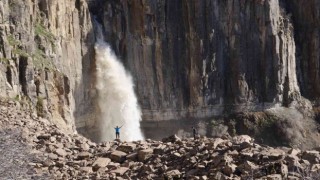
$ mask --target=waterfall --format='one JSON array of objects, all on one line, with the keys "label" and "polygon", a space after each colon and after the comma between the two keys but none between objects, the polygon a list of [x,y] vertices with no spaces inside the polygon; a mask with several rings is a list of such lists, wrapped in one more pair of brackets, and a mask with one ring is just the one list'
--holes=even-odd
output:
[{"label": "waterfall", "polygon": [[101,27],[96,27],[97,41],[95,45],[96,70],[97,82],[96,87],[98,91],[98,103],[101,114],[99,121],[100,134],[100,138],[102,141],[106,141],[115,139],[115,131],[114,127],[123,125],[120,131],[120,139],[127,141],[142,140],[143,136],[140,127],[141,113],[136,96],[134,92],[134,84],[131,76],[125,69],[122,63],[119,61],[109,45],[104,42]]}]

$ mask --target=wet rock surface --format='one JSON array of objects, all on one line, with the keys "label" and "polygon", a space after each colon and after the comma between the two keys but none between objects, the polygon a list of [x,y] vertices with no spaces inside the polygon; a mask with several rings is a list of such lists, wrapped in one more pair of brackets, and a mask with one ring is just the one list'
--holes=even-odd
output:
[{"label": "wet rock surface", "polygon": [[[24,108],[23,104],[15,101],[4,101],[0,103],[7,108],[0,108],[0,120],[1,161],[0,172],[2,177],[9,179],[29,179],[33,178],[40,179],[138,179],[264,179],[300,179],[304,177],[316,178],[320,174],[319,147],[313,150],[305,151],[284,147],[272,147],[256,144],[253,138],[246,135],[218,138],[207,138],[202,136],[197,139],[190,138],[182,139],[172,136],[161,141],[150,140],[129,142],[115,141],[99,143],[94,143],[78,134],[68,134],[58,129],[56,125],[43,118],[33,117],[29,110]],[[20,111],[14,110],[20,105]]]}]

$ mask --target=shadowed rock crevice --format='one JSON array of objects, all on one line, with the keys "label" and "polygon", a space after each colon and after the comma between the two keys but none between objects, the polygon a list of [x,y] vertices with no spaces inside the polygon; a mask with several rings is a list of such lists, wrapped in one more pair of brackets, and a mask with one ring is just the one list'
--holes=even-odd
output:
[{"label": "shadowed rock crevice", "polygon": [[21,89],[24,95],[27,96],[28,96],[27,83],[27,71],[28,61],[26,57],[21,57],[19,60],[19,81],[21,85]]}]

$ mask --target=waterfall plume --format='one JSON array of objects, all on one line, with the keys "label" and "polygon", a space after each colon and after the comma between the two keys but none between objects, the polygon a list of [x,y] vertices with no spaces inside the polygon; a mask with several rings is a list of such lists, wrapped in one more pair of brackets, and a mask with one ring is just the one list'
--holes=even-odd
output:
[{"label": "waterfall plume", "polygon": [[98,91],[98,102],[101,114],[99,121],[100,133],[100,138],[102,141],[106,141],[115,139],[115,131],[114,127],[123,125],[120,131],[120,139],[128,141],[138,140],[142,140],[143,136],[140,127],[141,113],[136,96],[134,92],[134,84],[131,76],[125,69],[122,63],[117,58],[108,44],[104,42],[100,37],[95,44],[97,75],[97,82],[96,87]]}]

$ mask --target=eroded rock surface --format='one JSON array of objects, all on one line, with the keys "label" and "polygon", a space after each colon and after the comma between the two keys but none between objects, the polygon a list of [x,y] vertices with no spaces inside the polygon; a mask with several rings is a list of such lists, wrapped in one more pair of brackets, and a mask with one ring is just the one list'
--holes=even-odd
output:
[{"label": "eroded rock surface", "polygon": [[94,63],[92,60],[93,53],[94,35],[92,28],[91,19],[88,7],[85,0],[58,1],[44,0],[27,0],[23,1],[15,0],[1,0],[0,6],[0,96],[15,99],[20,99],[25,96],[35,108],[36,106],[38,116],[50,119],[61,128],[72,131],[75,130],[75,117],[81,124],[81,119],[85,114],[83,109],[89,110],[92,106],[89,95],[90,87],[93,82],[91,69]]},{"label": "eroded rock surface", "polygon": [[240,0],[218,1],[211,0],[199,1],[131,1],[127,0],[121,1],[112,0],[98,3],[97,8],[92,11],[103,25],[106,39],[114,49],[134,76],[137,87],[137,93],[143,110],[144,120],[152,121],[191,118],[204,118],[228,112],[253,111],[267,108],[277,103],[287,106],[295,100],[300,100],[300,91],[296,69],[296,45],[293,33],[294,27],[283,2],[276,0],[264,1]]}]

